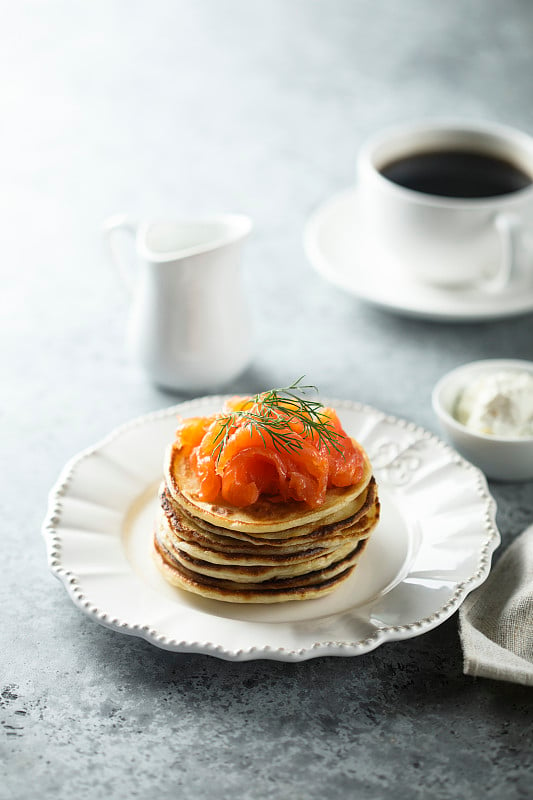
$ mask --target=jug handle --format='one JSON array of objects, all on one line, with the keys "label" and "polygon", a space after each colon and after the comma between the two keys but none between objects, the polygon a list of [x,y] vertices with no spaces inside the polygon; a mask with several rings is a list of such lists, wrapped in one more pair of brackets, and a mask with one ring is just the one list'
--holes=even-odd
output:
[{"label": "jug handle", "polygon": [[110,252],[111,259],[128,291],[131,293],[134,287],[133,282],[132,268],[124,257],[122,250],[117,241],[116,234],[120,231],[125,231],[135,237],[137,230],[137,224],[125,214],[117,214],[107,219],[103,226],[103,234]]}]

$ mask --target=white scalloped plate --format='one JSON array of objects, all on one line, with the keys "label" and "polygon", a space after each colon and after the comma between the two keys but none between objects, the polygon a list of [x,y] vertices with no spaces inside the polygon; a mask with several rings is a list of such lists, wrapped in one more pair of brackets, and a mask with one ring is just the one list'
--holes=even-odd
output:
[{"label": "white scalloped plate", "polygon": [[482,473],[433,435],[416,426],[369,407],[345,401],[323,401],[336,407],[346,430],[364,445],[373,463],[382,505],[382,517],[354,574],[336,592],[324,598],[270,605],[245,605],[211,601],[172,587],[165,582],[151,560],[151,541],[165,446],[172,440],[178,414],[190,416],[212,413],[221,407],[224,397],[205,397],[142,417],[117,429],[99,444],[75,457],[66,466],[51,493],[48,514],[43,526],[51,570],[62,580],[74,603],[98,622],[118,631],[143,637],[159,647],[174,651],[203,653],[231,660],[266,658],[293,662],[326,655],[359,655],[385,642],[417,636],[439,625],[453,613],[471,590],[482,583],[489,573],[492,553],[501,540],[495,524],[495,506]]}]

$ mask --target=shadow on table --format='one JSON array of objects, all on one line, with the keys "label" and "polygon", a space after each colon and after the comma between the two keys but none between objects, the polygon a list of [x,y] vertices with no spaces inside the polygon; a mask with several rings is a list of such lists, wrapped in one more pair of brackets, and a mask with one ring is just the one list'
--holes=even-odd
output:
[{"label": "shadow on table", "polygon": [[249,703],[249,713],[265,715],[264,695],[268,695],[270,712],[274,716],[297,704],[299,710],[317,708],[322,709],[324,722],[336,720],[336,725],[352,713],[355,703],[368,719],[415,711],[448,716],[460,709],[467,714],[469,708],[489,713],[495,718],[507,716],[511,707],[516,714],[523,706],[524,722],[530,718],[533,694],[522,686],[465,676],[462,671],[462,655],[457,626],[457,614],[440,627],[419,637],[399,642],[386,643],[372,652],[356,657],[323,657],[295,663],[266,660],[232,662],[205,655],[174,653],[159,649],[139,638],[120,635],[97,626],[89,637],[91,651],[85,654],[113,674],[117,682],[126,684],[133,692],[171,701],[174,694],[190,693],[190,700],[201,704],[222,702],[235,703],[245,692],[264,699],[259,704]]},{"label": "shadow on table", "polygon": [[[79,667],[66,676],[80,694],[79,723],[102,736],[112,735],[134,752],[159,753],[169,768],[159,782],[183,780],[183,768],[191,780],[211,787],[212,796],[338,798],[361,796],[369,800],[480,797],[490,800],[528,796],[532,693],[523,687],[464,676],[456,616],[425,635],[400,642],[390,642],[360,657],[325,657],[297,663],[262,660],[234,663],[203,655],[170,653],[132,636],[122,635],[94,624],[75,611],[61,632]],[[506,790],[510,774],[516,782],[512,793]],[[258,791],[249,794],[251,776]],[[261,793],[272,787],[274,794]]]}]

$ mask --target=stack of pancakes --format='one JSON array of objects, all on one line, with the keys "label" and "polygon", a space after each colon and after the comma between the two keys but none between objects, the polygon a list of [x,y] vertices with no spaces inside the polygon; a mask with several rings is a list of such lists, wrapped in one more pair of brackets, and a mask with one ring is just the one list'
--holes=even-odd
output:
[{"label": "stack of pancakes", "polygon": [[203,502],[199,497],[197,480],[186,457],[174,446],[167,451],[164,481],[161,485],[159,511],[154,540],[154,559],[167,581],[176,586],[209,598],[240,603],[270,603],[319,597],[332,591],[351,575],[379,518],[379,501],[370,463],[365,455],[364,473],[360,483],[349,487],[329,489],[324,504],[314,510],[299,502],[275,502],[262,498],[252,506],[241,508]]}]

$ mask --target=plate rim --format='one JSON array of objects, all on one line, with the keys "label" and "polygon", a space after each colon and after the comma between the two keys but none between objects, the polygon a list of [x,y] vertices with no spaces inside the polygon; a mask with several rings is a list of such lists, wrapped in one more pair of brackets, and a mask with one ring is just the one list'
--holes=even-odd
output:
[{"label": "plate rim", "polygon": [[352,186],[331,195],[313,210],[306,222],[303,234],[303,249],[313,269],[327,281],[360,300],[380,309],[409,318],[448,323],[477,323],[510,318],[533,313],[533,286],[527,296],[527,301],[518,302],[524,297],[523,291],[515,295],[515,307],[502,307],[496,304],[489,309],[471,307],[468,311],[463,309],[456,312],[450,309],[441,311],[434,309],[428,310],[416,303],[399,303],[371,292],[365,292],[363,288],[354,285],[343,277],[329,259],[324,254],[318,243],[318,232],[324,224],[324,219],[332,213],[336,206],[350,202],[357,203],[357,186]]},{"label": "plate rim", "polygon": [[130,430],[179,413],[186,412],[188,407],[217,403],[221,405],[230,395],[205,395],[138,416],[116,427],[94,444],[80,451],[67,461],[49,493],[47,511],[41,529],[46,545],[48,566],[54,576],[60,580],[75,605],[100,624],[116,631],[142,638],[159,648],[175,652],[205,654],[232,661],[243,661],[261,658],[284,661],[302,661],[321,656],[354,656],[370,652],[385,642],[412,638],[439,626],[458,609],[468,594],[484,582],[489,575],[493,553],[500,544],[501,538],[496,522],[496,502],[489,490],[486,478],[480,470],[461,456],[447,443],[418,424],[357,401],[321,397],[321,402],[361,413],[373,415],[381,421],[392,424],[419,436],[418,441],[422,439],[444,449],[456,465],[473,472],[476,479],[476,492],[485,503],[483,520],[486,539],[478,551],[477,570],[468,578],[457,584],[452,595],[438,611],[429,616],[406,624],[379,628],[369,637],[354,641],[317,641],[312,646],[293,650],[284,647],[254,646],[245,649],[231,650],[220,644],[209,642],[171,640],[146,624],[131,624],[112,616],[104,610],[98,608],[80,589],[77,575],[64,567],[61,561],[61,536],[58,527],[61,521],[62,501],[79,463],[99,452],[105,446]]}]

